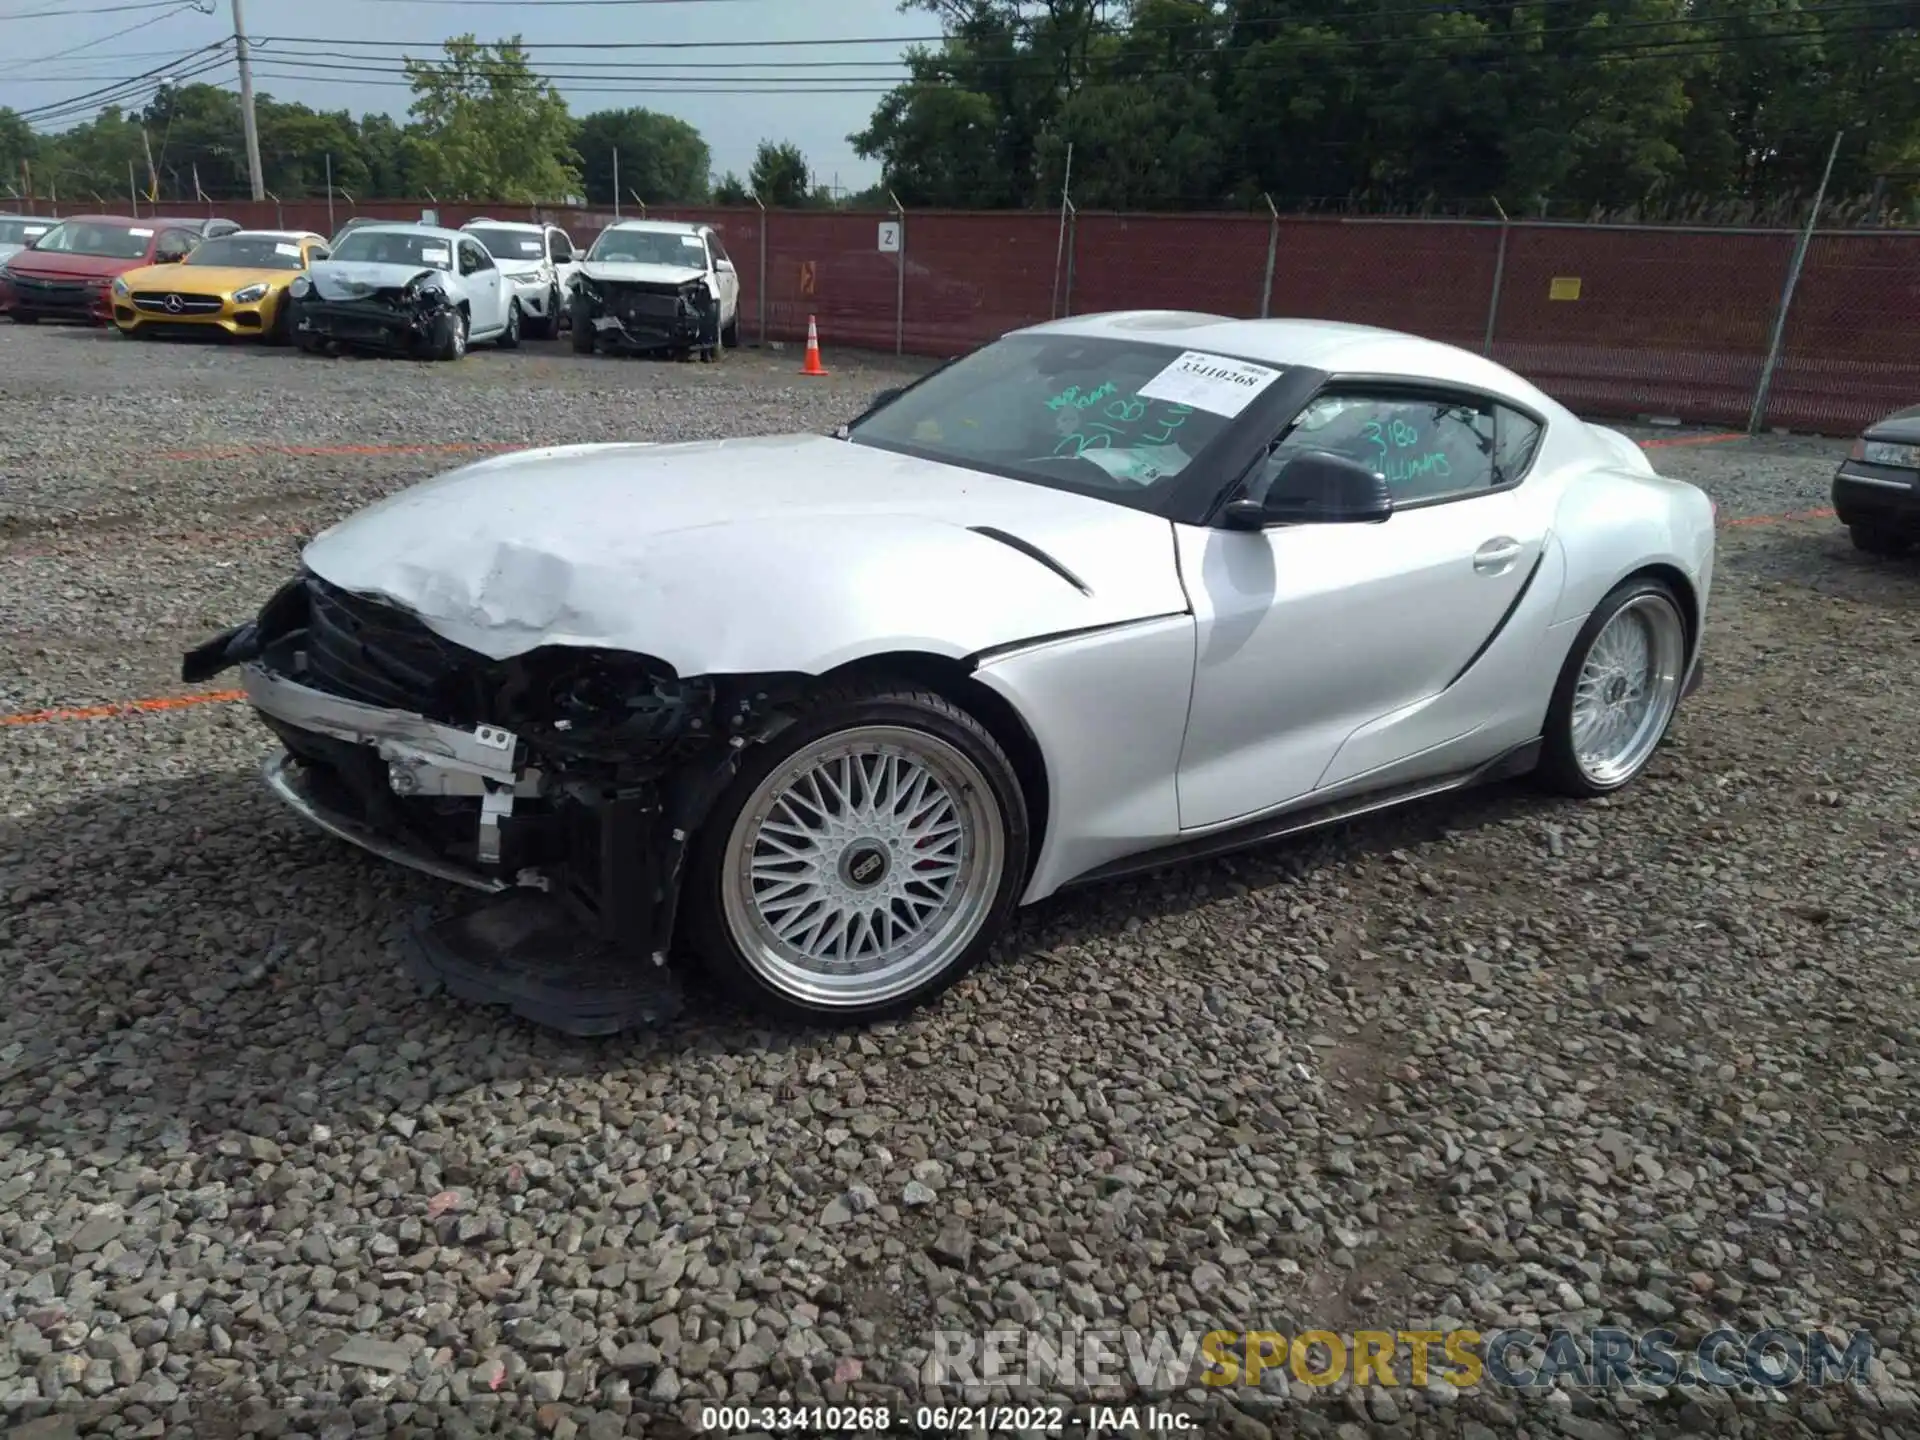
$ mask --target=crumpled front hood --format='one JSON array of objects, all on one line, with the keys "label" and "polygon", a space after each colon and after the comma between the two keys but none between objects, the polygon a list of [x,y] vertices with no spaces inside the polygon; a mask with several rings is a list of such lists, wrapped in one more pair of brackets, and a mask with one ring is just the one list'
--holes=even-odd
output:
[{"label": "crumpled front hood", "polygon": [[322,298],[330,300],[347,300],[363,298],[381,289],[401,289],[418,277],[437,276],[445,280],[449,272],[417,264],[390,264],[330,261],[314,264],[308,271],[311,282]]},{"label": "crumpled front hood", "polygon": [[[307,567],[332,584],[399,604],[449,640],[498,660],[548,645],[612,648],[655,656],[682,673],[820,672],[867,654],[920,649],[958,658],[1021,640],[1187,610],[1167,520],[1116,504],[821,437],[802,435],[673,445],[591,445],[532,451],[486,460],[397,494],[321,534],[304,552]],[[975,533],[987,526],[1051,556],[1071,578],[1001,539]]]},{"label": "crumpled front hood", "polygon": [[634,283],[677,286],[705,278],[705,272],[702,268],[628,262],[593,262],[581,266],[581,272],[592,280],[614,283]]}]

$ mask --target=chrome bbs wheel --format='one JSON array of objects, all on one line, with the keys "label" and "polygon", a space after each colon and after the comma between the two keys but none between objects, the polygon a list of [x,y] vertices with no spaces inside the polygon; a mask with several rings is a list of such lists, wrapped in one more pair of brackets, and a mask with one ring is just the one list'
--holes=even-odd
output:
[{"label": "chrome bbs wheel", "polygon": [[1686,664],[1686,628],[1672,601],[1660,591],[1646,590],[1632,597],[1610,616],[1589,645],[1575,683],[1569,715],[1572,757],[1585,780],[1595,788],[1614,788],[1627,782],[1645,765],[1664,736],[1678,702]]},{"label": "chrome bbs wheel", "polygon": [[1006,863],[1004,820],[988,777],[962,750],[935,735],[902,726],[877,725],[834,732],[800,748],[754,788],[729,833],[721,864],[721,901],[727,928],[744,961],[776,992],[813,1008],[848,1009],[878,1006],[918,988],[956,961],[977,936],[992,910]]}]

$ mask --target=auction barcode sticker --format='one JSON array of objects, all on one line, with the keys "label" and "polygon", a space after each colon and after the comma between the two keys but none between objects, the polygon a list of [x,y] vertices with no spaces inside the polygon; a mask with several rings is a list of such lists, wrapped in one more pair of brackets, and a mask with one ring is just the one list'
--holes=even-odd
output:
[{"label": "auction barcode sticker", "polygon": [[1248,404],[1280,377],[1280,370],[1206,352],[1186,351],[1135,393],[1140,397],[1189,406],[1230,418],[1238,416]]}]

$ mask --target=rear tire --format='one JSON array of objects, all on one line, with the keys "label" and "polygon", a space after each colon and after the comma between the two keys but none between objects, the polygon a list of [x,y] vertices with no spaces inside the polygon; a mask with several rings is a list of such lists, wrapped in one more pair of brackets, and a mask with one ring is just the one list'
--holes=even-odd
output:
[{"label": "rear tire", "polygon": [[1010,919],[1026,877],[1029,841],[1027,806],[1013,767],[991,733],[974,717],[943,697],[896,682],[880,681],[820,691],[798,723],[772,744],[755,747],[693,841],[684,899],[688,938],[711,979],[741,1002],[782,1019],[853,1026],[912,1009],[945,990],[979,963]]},{"label": "rear tire", "polygon": [[1602,599],[1575,639],[1554,691],[1547,716],[1543,752],[1536,778],[1554,791],[1583,798],[1609,794],[1626,786],[1641,773],[1665,738],[1678,707],[1688,662],[1688,636],[1683,607],[1668,584],[1645,575],[1626,579]]},{"label": "rear tire", "polygon": [[1879,556],[1899,556],[1905,554],[1913,545],[1912,537],[1880,525],[1868,523],[1855,523],[1848,527],[1851,541],[1854,548],[1868,554]]},{"label": "rear tire", "polygon": [[739,323],[737,317],[722,329],[722,344],[725,349],[737,349],[740,345]]}]

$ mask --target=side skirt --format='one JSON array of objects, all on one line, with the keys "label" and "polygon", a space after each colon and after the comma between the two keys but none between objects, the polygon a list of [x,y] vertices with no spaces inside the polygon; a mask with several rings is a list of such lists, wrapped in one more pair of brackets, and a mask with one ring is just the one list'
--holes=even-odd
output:
[{"label": "side skirt", "polygon": [[1064,890],[1238,851],[1440,795],[1527,774],[1537,766],[1544,742],[1536,737],[1469,771],[1355,794],[1301,809],[1261,816],[1237,826],[1121,858],[1072,879],[1059,888]]}]

